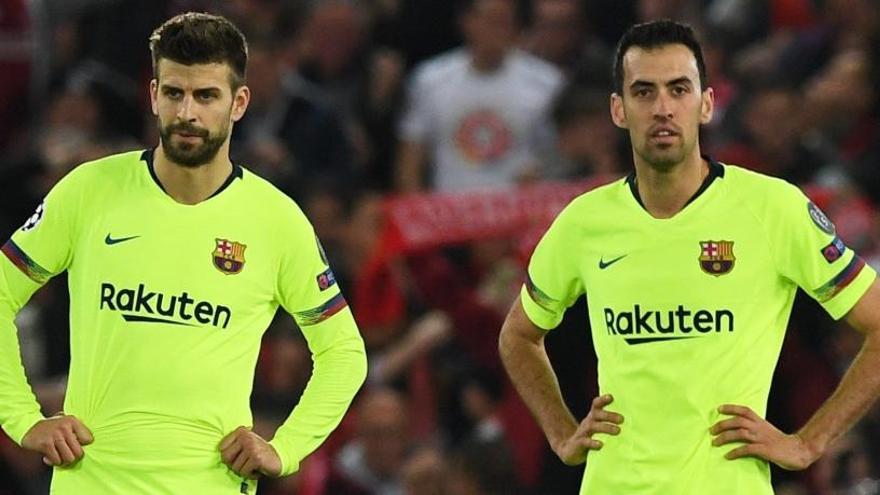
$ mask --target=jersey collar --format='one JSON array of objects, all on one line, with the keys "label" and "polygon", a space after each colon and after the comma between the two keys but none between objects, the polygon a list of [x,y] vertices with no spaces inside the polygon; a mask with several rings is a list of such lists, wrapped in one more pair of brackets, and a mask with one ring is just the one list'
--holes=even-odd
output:
[{"label": "jersey collar", "polygon": [[[154,168],[153,161],[155,149],[151,148],[143,151],[140,157],[140,160],[145,162],[148,168],[150,174],[153,180],[160,189],[167,194],[167,192],[159,180]],[[230,174],[221,186],[212,194],[206,199],[210,199],[218,195],[228,187],[229,187],[236,178],[241,179],[243,178],[242,168],[234,162],[232,163],[233,169]]]},{"label": "jersey collar", "polygon": [[[709,168],[709,173],[704,179],[700,187],[689,200],[685,203],[685,207],[689,205],[705,192],[712,183],[718,178],[723,178],[725,173],[723,165],[707,155],[701,155],[708,162]],[[631,192],[634,197],[640,206],[645,210],[645,207],[639,193],[636,181],[636,175],[634,170],[626,178],[626,182],[629,186]]]}]

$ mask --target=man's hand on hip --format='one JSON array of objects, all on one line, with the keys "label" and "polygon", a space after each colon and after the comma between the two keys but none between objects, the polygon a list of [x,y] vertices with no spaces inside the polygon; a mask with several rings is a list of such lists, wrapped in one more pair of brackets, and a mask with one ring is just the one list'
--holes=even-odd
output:
[{"label": "man's hand on hip", "polygon": [[719,446],[734,442],[742,442],[746,444],[727,453],[725,457],[730,460],[746,457],[756,457],[773,463],[786,470],[798,470],[805,469],[819,457],[799,435],[783,433],[769,422],[747,407],[727,404],[720,407],[719,412],[733,417],[720,421],[711,427],[710,432],[714,436],[713,445]]},{"label": "man's hand on hip", "polygon": [[592,403],[591,408],[587,416],[579,425],[572,435],[557,446],[554,446],[554,450],[563,463],[571,466],[581,464],[585,462],[589,450],[600,450],[604,444],[599,440],[592,438],[595,433],[603,433],[617,436],[620,432],[619,424],[625,419],[620,414],[604,410],[604,408],[612,402],[613,398],[609,393],[595,398]]},{"label": "man's hand on hip", "polygon": [[278,477],[281,473],[282,466],[280,458],[274,448],[264,439],[244,426],[240,426],[224,438],[220,444],[221,457],[224,463],[241,476],[249,478],[256,478],[261,474],[272,477]]},{"label": "man's hand on hip", "polygon": [[61,413],[37,422],[22,438],[22,447],[42,454],[44,463],[50,466],[68,467],[74,464],[85,455],[82,446],[92,443],[93,437],[89,429],[74,416]]}]

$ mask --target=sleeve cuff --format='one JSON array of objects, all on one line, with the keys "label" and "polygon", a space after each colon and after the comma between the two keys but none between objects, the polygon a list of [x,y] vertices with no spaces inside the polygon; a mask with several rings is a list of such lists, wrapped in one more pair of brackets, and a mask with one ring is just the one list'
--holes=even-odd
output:
[{"label": "sleeve cuff", "polygon": [[558,326],[561,321],[563,316],[563,312],[555,313],[546,309],[533,300],[526,286],[522,286],[520,297],[524,311],[531,322],[543,330],[548,331],[553,329]]},{"label": "sleeve cuff", "polygon": [[847,314],[866,292],[878,275],[873,268],[865,264],[851,282],[831,299],[822,305],[832,318],[838,320]]},{"label": "sleeve cuff", "polygon": [[18,417],[14,420],[5,422],[2,426],[3,429],[10,438],[21,447],[22,440],[26,433],[37,423],[46,418],[38,411]]},{"label": "sleeve cuff", "polygon": [[287,476],[298,471],[300,463],[300,460],[292,457],[290,450],[287,446],[281,444],[284,443],[276,437],[268,443],[274,448],[280,459],[282,464],[280,477]]}]

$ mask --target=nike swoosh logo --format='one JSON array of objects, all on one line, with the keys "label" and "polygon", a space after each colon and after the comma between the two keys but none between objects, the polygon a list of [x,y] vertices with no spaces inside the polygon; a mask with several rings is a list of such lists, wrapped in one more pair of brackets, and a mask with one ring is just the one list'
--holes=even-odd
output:
[{"label": "nike swoosh logo", "polygon": [[105,243],[108,245],[113,245],[138,238],[141,236],[134,236],[118,238],[113,239],[109,233],[108,233],[105,239]]},{"label": "nike swoosh logo", "polygon": [[600,258],[599,266],[600,267],[598,268],[603,270],[620,260],[629,255],[627,254],[618,257],[610,260],[606,262]]}]

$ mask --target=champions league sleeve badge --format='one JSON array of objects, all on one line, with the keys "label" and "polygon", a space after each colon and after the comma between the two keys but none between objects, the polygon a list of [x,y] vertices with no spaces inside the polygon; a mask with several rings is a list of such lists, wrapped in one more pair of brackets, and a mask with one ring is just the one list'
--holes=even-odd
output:
[{"label": "champions league sleeve badge", "polygon": [[807,206],[808,212],[813,222],[820,230],[829,235],[835,235],[836,230],[834,225],[828,217],[812,202],[808,202]]},{"label": "champions league sleeve badge", "polygon": [[846,249],[845,245],[839,237],[835,236],[831,243],[822,249],[821,253],[828,263],[833,263],[845,253]]},{"label": "champions league sleeve badge", "polygon": [[21,231],[26,232],[36,227],[40,222],[43,217],[44,211],[44,202],[42,202],[37,208],[35,212],[25,223],[21,228]]}]

